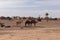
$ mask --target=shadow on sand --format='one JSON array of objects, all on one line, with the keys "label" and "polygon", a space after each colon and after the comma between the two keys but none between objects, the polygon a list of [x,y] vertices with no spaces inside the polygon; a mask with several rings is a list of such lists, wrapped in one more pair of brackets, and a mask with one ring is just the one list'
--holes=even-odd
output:
[{"label": "shadow on sand", "polygon": [[44,26],[23,26],[26,28],[47,28]]}]

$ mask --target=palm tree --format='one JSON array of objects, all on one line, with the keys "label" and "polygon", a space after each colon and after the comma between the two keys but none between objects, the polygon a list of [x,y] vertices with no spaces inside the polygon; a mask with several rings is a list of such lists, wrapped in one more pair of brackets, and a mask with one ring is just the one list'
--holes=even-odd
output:
[{"label": "palm tree", "polygon": [[45,16],[46,14],[46,19],[48,23],[48,15],[50,14],[46,13]]}]

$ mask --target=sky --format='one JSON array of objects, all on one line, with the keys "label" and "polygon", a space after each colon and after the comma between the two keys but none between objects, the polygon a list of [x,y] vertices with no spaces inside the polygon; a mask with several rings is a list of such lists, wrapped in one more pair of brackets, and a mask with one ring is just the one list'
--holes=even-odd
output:
[{"label": "sky", "polygon": [[49,13],[49,17],[53,17],[60,18],[60,0],[0,0],[0,16],[24,16],[29,17],[27,16],[38,17],[40,14],[41,17],[45,17],[45,13]]}]

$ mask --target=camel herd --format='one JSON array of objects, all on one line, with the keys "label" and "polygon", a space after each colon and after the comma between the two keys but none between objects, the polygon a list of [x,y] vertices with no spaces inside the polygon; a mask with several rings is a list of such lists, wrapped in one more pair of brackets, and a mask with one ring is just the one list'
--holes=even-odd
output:
[{"label": "camel herd", "polygon": [[[25,19],[21,18],[17,19],[14,17],[14,19],[7,17],[8,18],[2,17],[1,16],[0,20],[9,20],[9,19],[15,22],[16,24],[17,26],[22,24],[24,22],[25,27],[34,25],[35,27],[38,22],[35,18],[25,18],[27,19],[23,18]],[[7,26],[3,23],[0,22],[0,26],[3,27],[11,28],[10,27],[12,26]],[[40,18],[40,20],[41,20],[41,19]],[[16,20],[17,21],[15,21],[15,20]]]},{"label": "camel herd", "polygon": [[[20,25],[22,25],[20,24],[24,22],[25,27],[28,27],[34,25],[35,27],[37,23],[40,22],[41,22],[42,19],[40,18],[33,18],[31,17],[27,18],[23,17],[25,18],[20,18],[20,17],[17,19],[17,17],[12,18],[8,17],[0,17],[1,20],[11,20],[15,22],[17,26]],[[12,26],[8,26],[4,25],[5,24],[0,22],[0,26],[3,27],[7,27],[8,28]],[[55,19],[56,21],[56,18]],[[18,21],[16,21],[15,20],[16,20]]]}]

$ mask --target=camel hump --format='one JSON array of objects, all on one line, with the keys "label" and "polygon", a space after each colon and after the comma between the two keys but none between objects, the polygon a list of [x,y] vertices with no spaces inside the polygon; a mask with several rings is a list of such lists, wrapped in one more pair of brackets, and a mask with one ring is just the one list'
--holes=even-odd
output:
[{"label": "camel hump", "polygon": [[32,23],[37,23],[37,21],[35,20],[31,20]]}]

